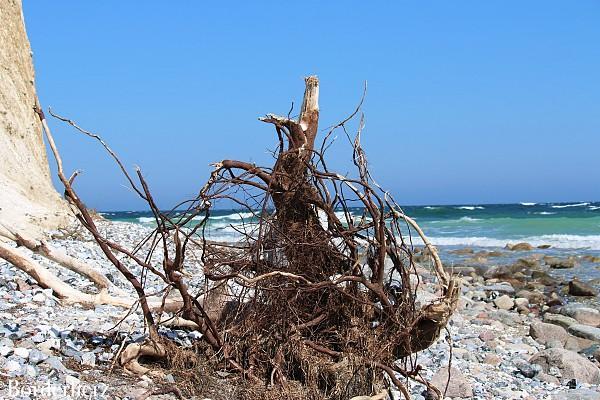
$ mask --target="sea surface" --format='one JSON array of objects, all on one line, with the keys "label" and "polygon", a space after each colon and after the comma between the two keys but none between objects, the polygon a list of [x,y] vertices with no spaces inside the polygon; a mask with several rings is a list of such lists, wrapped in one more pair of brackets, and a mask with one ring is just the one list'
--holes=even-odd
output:
[{"label": "sea surface", "polygon": [[[486,267],[511,264],[520,258],[533,257],[542,260],[545,255],[566,258],[572,257],[577,260],[576,267],[571,269],[549,270],[552,275],[567,280],[577,278],[590,282],[600,290],[600,263],[591,262],[583,256],[600,256],[600,202],[582,202],[563,203],[474,204],[413,206],[403,207],[403,211],[417,221],[431,241],[439,250],[442,260],[446,266],[473,265]],[[207,239],[232,242],[240,239],[242,228],[255,226],[256,218],[252,212],[234,210],[213,210],[204,228]],[[154,219],[149,211],[101,212],[106,219],[146,225],[150,227],[155,226]],[[474,253],[484,250],[498,250],[501,256],[487,259],[483,265],[473,259],[473,254],[456,254],[453,250],[466,247],[472,248]],[[532,251],[509,251],[504,248],[509,243],[514,244],[520,242],[528,242],[534,246],[549,245],[549,249],[536,249]],[[350,209],[355,217],[361,216],[364,209]],[[411,243],[418,245],[423,243],[413,235]],[[202,218],[197,217],[193,224]]]},{"label": "sea surface", "polygon": [[[476,204],[431,206],[409,206],[403,207],[404,212],[418,222],[432,242],[438,246],[504,247],[507,243],[528,242],[535,246],[547,244],[559,249],[581,249],[600,251],[600,202],[573,202],[563,203]],[[255,221],[252,213],[246,211],[226,210],[213,210],[206,226],[207,236],[215,240],[233,241],[240,237],[239,228],[242,223],[250,224]],[[150,212],[146,211],[101,212],[106,219],[131,222],[151,226],[155,224]],[[351,209],[354,216],[362,215],[362,209]]]}]

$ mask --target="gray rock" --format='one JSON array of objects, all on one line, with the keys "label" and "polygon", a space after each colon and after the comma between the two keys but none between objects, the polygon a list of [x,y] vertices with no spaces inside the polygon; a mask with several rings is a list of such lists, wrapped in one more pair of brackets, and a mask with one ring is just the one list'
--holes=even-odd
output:
[{"label": "gray rock", "polygon": [[29,354],[28,359],[30,364],[35,365],[36,365],[40,363],[48,358],[48,356],[39,350],[37,349],[32,349]]},{"label": "gray rock", "polygon": [[92,366],[92,367],[96,365],[96,355],[92,352],[84,352],[81,356],[81,364],[83,365]]},{"label": "gray rock", "polygon": [[530,302],[528,303],[537,304],[541,304],[545,302],[546,300],[546,296],[542,293],[536,290],[531,291],[529,290],[521,290],[515,295],[519,298],[525,298]]},{"label": "gray rock", "polygon": [[526,298],[522,297],[518,297],[514,299],[514,302],[517,307],[527,307],[529,304],[529,300]]},{"label": "gray rock", "polygon": [[41,343],[45,341],[46,339],[45,335],[41,334],[42,333],[38,333],[36,334],[30,338],[34,343]]},{"label": "gray rock", "polygon": [[42,292],[35,294],[32,299],[34,302],[39,303],[43,303],[46,301],[46,297]]},{"label": "gray rock", "polygon": [[554,376],[542,372],[538,374],[536,378],[541,381],[544,382],[550,383],[556,385],[560,385],[560,381]]},{"label": "gray rock", "polygon": [[595,341],[600,343],[600,328],[590,326],[581,324],[574,324],[569,327],[568,332],[575,336]]},{"label": "gray rock", "polygon": [[513,244],[515,245],[509,243],[504,248],[512,251],[529,251],[534,249],[534,248],[531,244],[524,242],[520,242],[522,243]]},{"label": "gray rock", "polygon": [[496,292],[504,294],[508,294],[511,295],[515,293],[515,290],[511,284],[506,282],[501,283],[488,285],[481,287],[481,289],[489,292]]},{"label": "gray rock", "polygon": [[565,347],[564,343],[558,340],[550,340],[545,343],[547,349],[548,348],[565,348]]},{"label": "gray rock", "polygon": [[15,355],[24,359],[27,359],[29,355],[30,350],[26,348],[22,347],[18,347],[14,348],[14,353]]},{"label": "gray rock", "polygon": [[564,315],[558,314],[546,313],[543,318],[544,322],[560,326],[566,330],[570,326],[578,323],[578,321],[573,318]]},{"label": "gray rock", "polygon": [[560,258],[556,257],[546,256],[544,259],[545,264],[554,269],[565,269],[574,268],[576,264],[576,259],[572,257],[566,258]]},{"label": "gray rock", "polygon": [[[468,379],[456,368],[452,367],[450,370],[450,379],[446,394],[447,397],[471,398],[473,395],[473,389]],[[448,380],[448,367],[443,367],[432,377],[431,383],[443,392]]]},{"label": "gray rock", "polygon": [[542,367],[537,364],[532,364],[522,359],[516,359],[512,361],[514,365],[522,375],[528,378],[533,378],[542,371]]},{"label": "gray rock", "polygon": [[580,353],[588,358],[592,360],[595,359],[596,361],[600,361],[600,344],[594,344],[582,350],[581,349]]},{"label": "gray rock", "polygon": [[561,307],[560,312],[563,315],[569,316],[575,319],[582,324],[593,326],[600,326],[600,311],[592,308],[586,307],[576,303],[574,304],[569,304]]},{"label": "gray rock", "polygon": [[1,347],[0,345],[0,356],[4,357],[8,356],[13,353],[13,348],[11,347],[6,346],[2,345]]},{"label": "gray rock", "polygon": [[38,371],[36,367],[31,365],[25,365],[23,368],[24,375],[30,377],[30,378],[34,378],[38,376]]},{"label": "gray rock", "polygon": [[16,360],[12,359],[9,359],[3,366],[3,370],[7,372],[10,376],[20,376],[24,375],[23,365]]},{"label": "gray rock", "polygon": [[560,326],[542,322],[535,322],[530,325],[529,335],[536,340],[539,344],[545,344],[551,341],[559,341],[563,345],[565,344],[569,336],[566,330]]},{"label": "gray rock", "polygon": [[600,400],[600,392],[585,388],[578,388],[580,389],[566,390],[559,393],[555,394],[550,397],[551,400]]},{"label": "gray rock", "polygon": [[54,339],[49,339],[41,343],[37,346],[39,350],[46,354],[50,356],[54,354],[54,350],[60,350],[60,340],[58,339],[52,338]]},{"label": "gray rock", "polygon": [[54,356],[49,356],[44,362],[45,365],[58,372],[63,374],[68,372],[68,370],[62,363],[62,362],[58,357]]},{"label": "gray rock", "polygon": [[494,304],[500,309],[505,310],[509,310],[514,307],[514,302],[511,297],[507,295],[503,295],[498,298],[494,300]]},{"label": "gray rock", "polygon": [[573,279],[573,280],[569,282],[568,293],[573,296],[578,296],[589,297],[598,295],[598,291],[590,285],[581,281],[577,279]]},{"label": "gray rock", "polygon": [[489,319],[498,321],[503,324],[508,326],[515,327],[519,326],[523,324],[523,316],[506,310],[495,310],[489,313]]},{"label": "gray rock", "polygon": [[562,377],[566,379],[575,379],[581,382],[592,384],[600,384],[600,370],[590,361],[576,353],[568,350],[554,348],[552,349],[547,349],[536,354],[528,362],[538,364],[542,367],[544,372],[552,374],[551,369],[553,367],[558,369]]}]

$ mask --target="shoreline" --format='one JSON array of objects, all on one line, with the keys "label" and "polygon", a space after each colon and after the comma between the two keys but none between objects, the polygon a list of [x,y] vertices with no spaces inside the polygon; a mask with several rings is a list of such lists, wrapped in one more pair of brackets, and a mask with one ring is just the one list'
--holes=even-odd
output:
[{"label": "shoreline", "polygon": [[[449,398],[514,399],[555,399],[582,398],[599,399],[600,319],[597,303],[586,297],[565,296],[564,291],[569,289],[567,276],[584,268],[577,260],[588,255],[582,252],[571,268],[551,268],[550,249],[514,250],[489,250],[452,248],[442,251],[442,261],[446,254],[468,262],[460,265],[456,262],[445,266],[463,275],[464,285],[459,307],[449,323],[450,345],[444,332],[436,343],[419,354],[416,363],[423,365],[423,376],[444,387],[447,378],[448,346],[452,346],[452,379],[447,394]],[[114,330],[107,334],[128,311],[119,307],[103,306],[87,309],[75,305],[64,306],[52,296],[51,290],[38,288],[19,270],[5,262],[0,262],[0,348],[0,369],[5,381],[16,380],[21,384],[53,382],[58,385],[95,385],[106,390],[107,399],[139,396],[157,384],[145,378],[124,378],[119,367],[114,367],[112,375],[108,374],[121,341],[127,336],[132,340],[143,340],[142,319],[138,313],[131,314]],[[103,258],[95,243],[56,237],[51,244],[96,265],[120,289],[132,292],[125,281]],[[99,224],[102,231],[122,243],[131,245],[150,228],[129,223],[104,221]],[[82,290],[93,288],[86,280],[71,272],[45,263],[50,269]],[[167,329],[163,332],[181,345],[190,345],[197,340],[199,332]],[[209,393],[204,397],[218,400],[235,387],[235,380],[220,379],[215,382],[223,393]],[[425,399],[423,386],[411,384],[411,390],[415,400]],[[423,288],[419,295],[427,298],[434,295],[428,286]],[[8,397],[9,386],[0,388],[0,396]],[[575,389],[570,388],[569,383],[573,377],[577,378]],[[180,378],[174,371],[170,377],[177,383]],[[424,281],[429,283],[433,276],[424,274]],[[559,259],[560,263],[570,264],[569,258]],[[425,257],[419,254],[420,261],[426,266]],[[168,394],[153,398],[174,398]],[[151,287],[159,282],[148,282]]]}]

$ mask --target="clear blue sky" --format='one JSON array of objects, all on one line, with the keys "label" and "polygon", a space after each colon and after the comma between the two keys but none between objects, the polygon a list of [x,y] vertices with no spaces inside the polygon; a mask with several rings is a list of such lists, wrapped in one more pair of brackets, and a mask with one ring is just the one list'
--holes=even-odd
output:
[{"label": "clear blue sky", "polygon": [[[257,117],[269,112],[286,114],[292,101],[301,102],[304,75],[317,74],[321,81],[321,127],[329,126],[353,110],[361,94],[363,81],[368,81],[369,91],[364,108],[367,123],[363,140],[374,176],[404,204],[498,203],[502,202],[600,200],[600,1],[563,1],[297,2],[32,1],[24,0],[24,10],[37,73],[37,85],[42,103],[103,135],[129,167],[140,164],[163,208],[195,194],[210,173],[209,163],[228,157],[268,164],[266,149],[274,147],[275,135],[270,126],[257,122]],[[67,127],[52,122],[68,170],[83,169],[76,187],[88,205],[103,210],[139,209],[142,205],[124,185],[124,179],[96,144]],[[350,155],[341,138],[329,154],[345,173]]]}]

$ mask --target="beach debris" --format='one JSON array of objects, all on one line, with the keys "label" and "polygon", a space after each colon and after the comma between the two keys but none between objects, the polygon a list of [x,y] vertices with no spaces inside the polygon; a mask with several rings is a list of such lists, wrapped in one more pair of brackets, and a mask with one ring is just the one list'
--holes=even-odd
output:
[{"label": "beach debris", "polygon": [[[136,292],[149,335],[145,342],[128,344],[119,354],[120,365],[133,374],[157,373],[139,362],[141,358],[163,359],[168,363],[180,359],[182,339],[177,333],[160,334],[162,312],[176,312],[179,323],[201,332],[201,340],[220,356],[211,359],[216,368],[231,368],[249,380],[248,397],[266,397],[265,386],[277,387],[289,397],[338,399],[377,393],[390,382],[408,398],[407,390],[397,375],[422,382],[414,366],[408,369],[400,368],[397,359],[409,360],[413,354],[434,344],[457,306],[461,281],[444,270],[437,252],[416,222],[404,213],[390,194],[373,181],[360,140],[364,124],[359,105],[350,116],[328,130],[319,146],[317,142],[319,114],[319,83],[317,77],[308,77],[298,119],[270,114],[259,120],[274,126],[278,140],[273,167],[226,159],[216,163],[209,179],[196,198],[185,203],[186,211],[168,212],[160,211],[139,168],[134,180],[108,145],[97,135],[83,129],[71,120],[49,113],[100,142],[121,169],[133,190],[149,205],[158,227],[138,248],[149,242],[158,243],[145,256],[127,249],[99,233],[97,223],[71,185],[77,174],[69,178],[63,173],[62,162],[42,110],[36,108],[57,163],[58,175],[65,189],[65,197],[77,209],[79,222],[86,228],[109,261]],[[111,296],[104,287],[94,296],[63,285],[43,267],[11,248],[1,249],[10,260],[68,302],[133,306],[130,298]],[[234,227],[243,239],[234,245],[205,240],[203,226],[214,207],[225,200],[238,204],[247,217]],[[350,143],[355,176],[336,174],[326,164],[326,153],[335,130],[342,131]],[[415,301],[420,281],[413,255],[411,235],[417,235],[424,244],[423,260],[430,263],[437,293],[418,307]],[[155,302],[129,265],[137,265],[166,283]],[[198,288],[188,284],[191,255],[200,260],[205,283]],[[356,135],[352,139],[347,130],[355,116],[359,116]],[[348,209],[361,204],[364,214],[357,218]],[[157,254],[162,254],[161,269],[148,262]],[[301,383],[301,392],[290,393],[289,381]],[[81,353],[69,354],[81,359]],[[201,221],[191,227],[190,221]]]}]

